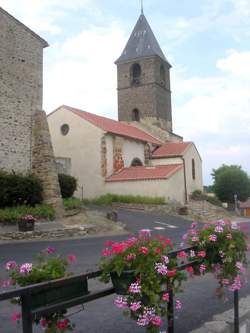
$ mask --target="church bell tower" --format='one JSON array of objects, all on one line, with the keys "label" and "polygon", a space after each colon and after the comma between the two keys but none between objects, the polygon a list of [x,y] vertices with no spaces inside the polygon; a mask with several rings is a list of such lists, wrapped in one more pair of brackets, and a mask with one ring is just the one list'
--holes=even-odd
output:
[{"label": "church bell tower", "polygon": [[170,70],[171,66],[165,57],[160,47],[144,14],[142,13],[139,18],[129,39],[126,46],[121,55],[116,62],[117,67],[118,89],[118,115],[119,121],[130,122],[136,121],[149,125],[156,126],[168,132],[172,132],[172,119],[171,102],[170,79]]}]

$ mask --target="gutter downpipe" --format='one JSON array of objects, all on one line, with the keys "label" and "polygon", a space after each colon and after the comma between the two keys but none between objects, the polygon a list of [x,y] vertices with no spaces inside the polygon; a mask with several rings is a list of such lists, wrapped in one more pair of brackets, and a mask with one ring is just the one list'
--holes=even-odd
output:
[{"label": "gutter downpipe", "polygon": [[182,162],[183,160],[184,174],[184,182],[185,198],[185,204],[189,203],[188,202],[187,186],[186,175],[186,165],[185,160],[181,155]]}]

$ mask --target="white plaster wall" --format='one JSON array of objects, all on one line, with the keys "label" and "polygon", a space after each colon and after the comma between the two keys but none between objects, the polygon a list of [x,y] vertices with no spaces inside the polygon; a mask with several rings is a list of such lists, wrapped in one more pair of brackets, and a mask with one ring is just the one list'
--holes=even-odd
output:
[{"label": "white plaster wall", "polygon": [[[101,139],[104,134],[102,130],[62,107],[61,109],[48,116],[48,121],[54,152],[56,157],[71,158],[71,175],[77,178],[78,182],[78,189],[74,196],[81,198],[82,194],[81,188],[83,185],[83,198],[89,198],[96,197],[104,193],[104,179],[101,175]],[[65,136],[62,135],[60,129],[63,124],[68,124],[70,128],[69,133]]]},{"label": "white plaster wall", "polygon": [[107,193],[110,193],[124,195],[136,195],[158,197],[164,197],[166,201],[175,200],[183,204],[185,196],[184,183],[183,178],[184,180],[183,168],[175,173],[172,177],[168,179],[150,180],[142,180],[119,182],[106,182],[105,189]]},{"label": "white plaster wall", "polygon": [[[203,190],[202,166],[202,162],[200,157],[194,145],[192,144],[185,154],[184,156],[186,172],[187,190],[188,195],[192,193],[195,190]],[[195,161],[195,180],[193,180],[192,175],[192,159],[196,160]]]},{"label": "white plaster wall", "polygon": [[171,158],[162,158],[152,159],[152,165],[157,166],[157,165],[161,165],[178,164],[183,164],[183,162],[181,158],[179,157],[175,157]]},{"label": "white plaster wall", "polygon": [[135,141],[124,138],[123,143],[123,154],[124,166],[127,167],[131,166],[131,164],[134,158],[139,158],[144,166],[144,149],[145,143],[137,141]]},{"label": "white plaster wall", "polygon": [[[133,159],[135,158],[139,158],[144,165],[144,147],[145,143],[128,139],[123,137],[121,137],[122,143],[122,154],[124,162],[124,166],[126,167],[130,167]],[[109,133],[108,133],[106,135],[107,161],[107,176],[110,176],[113,172],[113,137],[116,136]]]}]

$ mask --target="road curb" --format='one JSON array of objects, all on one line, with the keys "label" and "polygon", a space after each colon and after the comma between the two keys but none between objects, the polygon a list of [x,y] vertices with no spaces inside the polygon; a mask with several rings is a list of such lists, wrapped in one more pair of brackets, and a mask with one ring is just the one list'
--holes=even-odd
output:
[{"label": "road curb", "polygon": [[[190,332],[191,333],[234,333],[234,308],[229,310],[223,313],[218,315],[214,315],[212,321],[207,322],[201,327],[197,329]],[[240,326],[240,333],[250,333],[250,296],[241,299],[239,303]]]}]

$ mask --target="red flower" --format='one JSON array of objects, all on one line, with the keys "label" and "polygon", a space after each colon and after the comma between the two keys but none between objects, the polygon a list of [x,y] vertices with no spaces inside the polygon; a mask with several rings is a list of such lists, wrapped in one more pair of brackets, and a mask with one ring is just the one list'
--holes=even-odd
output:
[{"label": "red flower", "polygon": [[157,247],[155,250],[155,254],[160,254],[162,252],[161,248]]},{"label": "red flower", "polygon": [[176,274],[176,269],[172,269],[174,270],[168,270],[167,275],[169,277],[174,277]]},{"label": "red flower", "polygon": [[190,266],[186,268],[186,271],[191,274],[195,273],[194,272],[193,267]]},{"label": "red flower", "polygon": [[68,319],[63,319],[65,320],[59,321],[57,322],[56,326],[57,328],[62,330],[67,328],[68,327],[69,321]]},{"label": "red flower", "polygon": [[198,256],[204,258],[206,256],[206,252],[204,251],[199,251],[198,254]]},{"label": "red flower", "polygon": [[127,244],[123,242],[121,243],[116,243],[112,244],[112,253],[115,254],[120,254],[127,248]]},{"label": "red flower", "polygon": [[104,245],[107,246],[112,246],[114,242],[110,240],[106,240],[108,241],[105,241]]},{"label": "red flower", "polygon": [[187,258],[188,256],[185,251],[182,251],[178,253],[178,257],[181,258]]},{"label": "red flower", "polygon": [[111,255],[112,253],[112,251],[107,248],[105,249],[103,249],[101,253],[102,256],[107,257]]},{"label": "red flower", "polygon": [[67,258],[70,263],[72,263],[76,262],[76,256],[74,255],[68,255],[68,257]]},{"label": "red flower", "polygon": [[140,252],[146,255],[149,251],[147,247],[142,246],[141,248],[140,246]]}]

